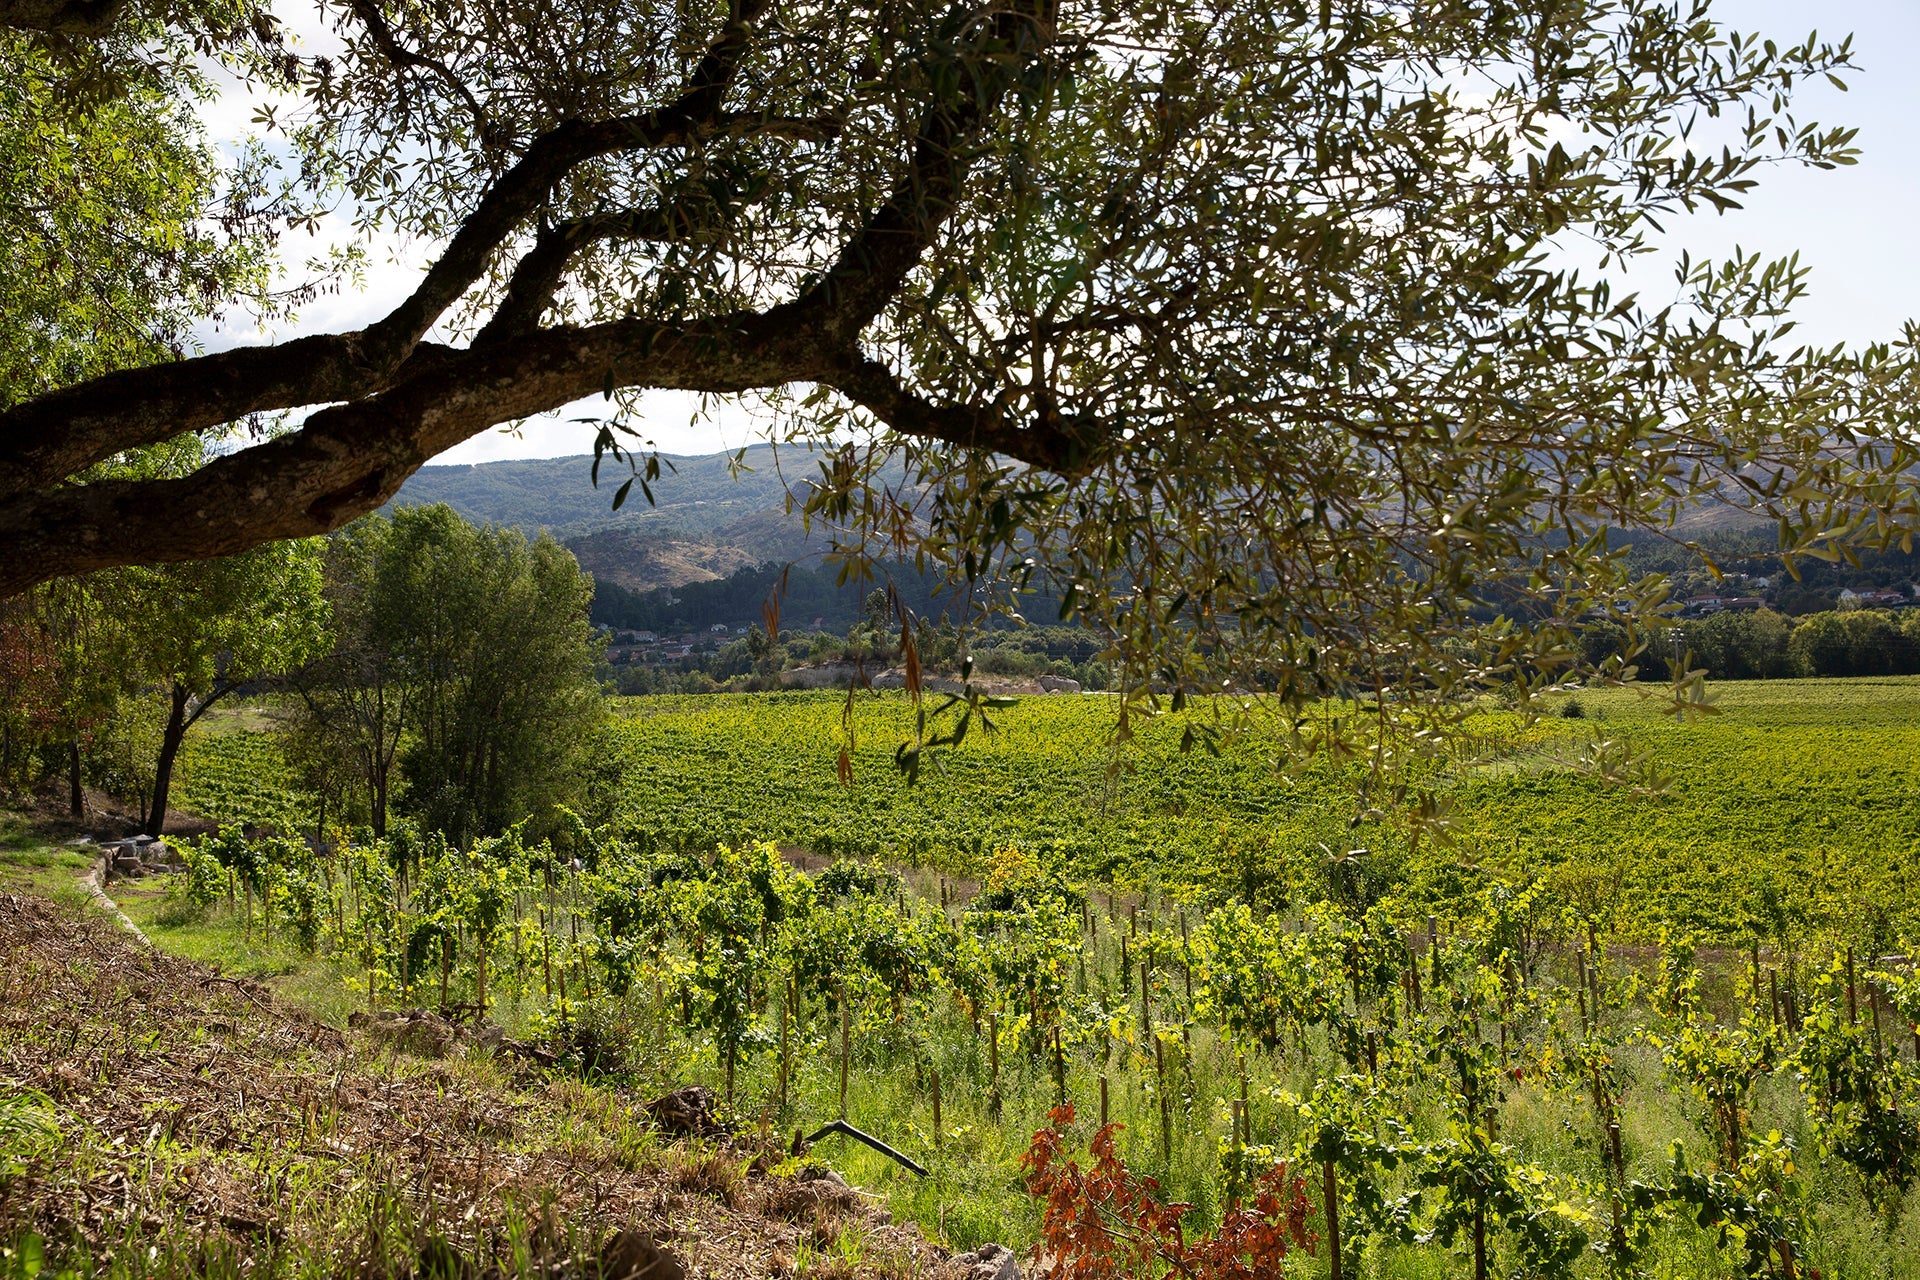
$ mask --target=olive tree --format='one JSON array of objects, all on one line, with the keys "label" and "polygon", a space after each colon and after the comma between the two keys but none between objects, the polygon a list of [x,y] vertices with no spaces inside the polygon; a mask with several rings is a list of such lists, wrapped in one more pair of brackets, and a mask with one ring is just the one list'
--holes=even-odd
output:
[{"label": "olive tree", "polygon": [[[777,440],[822,451],[807,513],[837,528],[846,557],[909,557],[973,584],[1039,585],[1110,636],[1117,682],[1134,696],[1262,690],[1296,711],[1305,742],[1350,745],[1491,682],[1552,680],[1575,660],[1574,625],[1598,613],[1633,627],[1660,606],[1661,583],[1633,581],[1607,530],[1666,527],[1690,502],[1732,502],[1775,517],[1791,557],[1902,538],[1912,523],[1912,343],[1853,352],[1792,349],[1787,316],[1806,279],[1796,262],[1682,262],[1670,300],[1624,296],[1606,282],[1672,216],[1735,206],[1767,164],[1849,164],[1853,133],[1796,118],[1792,89],[1849,65],[1848,43],[1778,43],[1725,30],[1701,0],[904,0],[854,5],[764,0],[457,0],[425,7],[351,0],[328,5],[343,51],[301,64],[302,109],[277,118],[313,176],[338,181],[366,230],[414,236],[437,252],[408,298],[365,328],[116,371],[0,410],[0,592],[107,565],[200,558],[332,529],[385,501],[426,459],[481,430],[582,400],[670,388],[767,402]],[[172,479],[72,481],[113,452],[278,411],[303,412],[300,427]],[[613,421],[596,448],[632,460],[644,492],[662,480]],[[1572,271],[1575,246],[1602,274]]]}]

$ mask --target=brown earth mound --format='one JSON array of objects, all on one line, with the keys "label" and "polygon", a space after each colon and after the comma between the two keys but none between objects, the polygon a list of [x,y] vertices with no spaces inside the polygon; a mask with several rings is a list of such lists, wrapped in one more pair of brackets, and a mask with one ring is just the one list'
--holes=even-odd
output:
[{"label": "brown earth mound", "polygon": [[856,1231],[860,1247],[839,1252],[833,1271],[842,1279],[941,1273],[945,1255],[909,1227],[891,1226],[865,1196],[752,1172],[769,1164],[768,1154],[672,1142],[650,1124],[640,1100],[486,1053],[420,1061],[276,1003],[266,989],[148,949],[105,921],[34,898],[0,893],[0,1246],[38,1235],[52,1263],[90,1259],[101,1275],[320,1275],[472,1278],[536,1275],[594,1280],[693,1280],[790,1274],[796,1251]]}]

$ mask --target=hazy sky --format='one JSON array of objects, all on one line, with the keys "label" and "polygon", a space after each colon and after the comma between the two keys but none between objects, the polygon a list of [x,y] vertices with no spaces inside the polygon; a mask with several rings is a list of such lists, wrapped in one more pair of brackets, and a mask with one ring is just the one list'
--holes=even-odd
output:
[{"label": "hazy sky", "polygon": [[[1813,18],[1823,38],[1854,34],[1857,72],[1844,76],[1850,89],[1844,93],[1821,80],[1804,85],[1793,104],[1799,118],[1858,127],[1862,159],[1855,167],[1823,172],[1788,167],[1765,173],[1742,211],[1694,216],[1672,227],[1671,244],[1700,256],[1724,256],[1737,247],[1775,258],[1798,250],[1812,270],[1812,291],[1800,310],[1800,335],[1812,343],[1861,342],[1896,337],[1903,322],[1920,315],[1920,73],[1920,0],[1833,0],[1816,6],[1779,0],[1718,0],[1713,9],[1723,22],[1785,42],[1803,39]],[[590,451],[593,430],[565,419],[596,412],[598,397],[580,408],[528,423],[518,435],[491,430],[441,455],[442,463],[560,456]],[[704,453],[749,442],[751,426],[739,415],[725,415],[720,423],[689,424],[694,397],[658,392],[642,425],[663,450],[679,453]],[[302,315],[298,330],[316,332],[359,326],[381,314],[412,287],[420,262],[378,263],[365,291],[323,300]],[[239,133],[249,109],[234,101],[229,120],[211,120],[217,136]],[[1670,288],[1670,271],[1643,267],[1635,274],[1642,289]],[[209,335],[212,345],[226,345],[241,334]]]}]

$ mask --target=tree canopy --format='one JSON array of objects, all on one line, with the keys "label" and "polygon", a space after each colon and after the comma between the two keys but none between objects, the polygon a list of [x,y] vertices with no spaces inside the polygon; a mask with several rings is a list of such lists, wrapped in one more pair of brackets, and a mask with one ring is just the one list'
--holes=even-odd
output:
[{"label": "tree canopy", "polygon": [[[1622,296],[1604,277],[1681,211],[1734,207],[1769,163],[1849,164],[1853,133],[1795,117],[1794,86],[1849,67],[1847,42],[1777,43],[1724,30],[1697,0],[940,1],[844,6],[750,0],[470,0],[418,8],[354,0],[327,6],[343,49],[293,65],[302,105],[279,121],[311,182],[348,197],[363,226],[438,246],[412,294],[367,328],[122,369],[21,399],[0,412],[0,591],[116,564],[201,558],[333,529],[384,501],[431,456],[479,431],[600,393],[616,403],[652,387],[767,399],[781,440],[824,450],[808,513],[846,531],[846,553],[912,559],[963,579],[1041,583],[1108,634],[1131,689],[1266,689],[1299,707],[1332,692],[1437,708],[1486,680],[1553,678],[1577,659],[1571,628],[1597,612],[1631,623],[1658,607],[1660,583],[1631,581],[1606,530],[1666,527],[1689,503],[1730,501],[1777,517],[1785,553],[1827,556],[1904,537],[1917,512],[1911,485],[1914,339],[1857,352],[1793,349],[1788,310],[1807,282],[1797,262],[1683,262],[1671,301]],[[173,478],[75,480],[117,453],[279,411],[304,413],[299,427]],[[627,457],[617,424],[600,443]]]},{"label": "tree canopy", "polygon": [[587,616],[594,586],[567,551],[545,534],[530,542],[516,530],[473,526],[438,503],[362,520],[329,542],[326,591],[334,626],[330,652],[293,676],[303,712],[291,736],[349,782],[339,810],[385,834],[390,803],[461,844],[527,819],[550,822],[554,804],[580,799],[579,776],[604,712],[593,673],[597,639]]}]

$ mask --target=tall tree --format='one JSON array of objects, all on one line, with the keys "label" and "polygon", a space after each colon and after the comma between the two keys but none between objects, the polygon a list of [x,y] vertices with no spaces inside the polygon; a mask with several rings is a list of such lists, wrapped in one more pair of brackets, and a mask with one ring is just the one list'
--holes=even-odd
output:
[{"label": "tall tree", "polygon": [[119,607],[135,653],[166,709],[146,827],[149,835],[163,834],[174,766],[187,732],[220,700],[251,683],[298,668],[320,652],[327,639],[327,610],[321,590],[320,547],[311,540],[270,544],[219,560],[126,571],[121,575]]},{"label": "tall tree", "polygon": [[300,698],[300,712],[289,733],[308,756],[334,752],[349,762],[362,790],[360,806],[375,835],[384,837],[403,735],[412,728],[421,690],[407,662],[408,625],[416,603],[387,586],[398,572],[392,522],[377,515],[357,522],[327,541],[324,577],[335,639],[328,651],[295,674],[290,683]]},{"label": "tall tree", "polygon": [[[1849,66],[1847,44],[1769,42],[1724,30],[1702,0],[1096,0],[916,0],[861,6],[734,0],[464,0],[428,6],[341,0],[342,56],[307,63],[297,137],[313,174],[341,176],[366,226],[441,246],[412,295],[369,327],[108,374],[0,411],[0,592],[106,565],[191,559],[332,529],[385,501],[423,461],[474,432],[591,395],[666,388],[787,398],[781,436],[827,447],[810,512],[854,529],[855,557],[877,549],[972,581],[997,572],[1044,582],[1109,634],[1125,689],[1267,690],[1298,714],[1304,739],[1355,747],[1410,711],[1443,715],[1489,681],[1550,679],[1572,662],[1574,623],[1597,610],[1634,620],[1656,612],[1662,584],[1632,581],[1603,530],[1665,527],[1689,501],[1735,502],[1777,518],[1788,555],[1903,537],[1915,523],[1913,342],[1860,352],[1791,350],[1787,316],[1806,279],[1795,263],[1685,263],[1673,303],[1648,305],[1565,268],[1561,246],[1586,245],[1604,269],[1646,250],[1648,230],[1686,209],[1733,207],[1768,163],[1848,164],[1853,134],[1795,118],[1792,88]],[[310,410],[299,429],[167,480],[69,482],[114,451],[291,408]],[[1304,714],[1323,694],[1391,691],[1372,718]]]},{"label": "tall tree", "polygon": [[365,788],[368,813],[376,831],[384,830],[391,803],[462,844],[531,817],[544,822],[553,803],[574,797],[577,766],[603,711],[593,674],[598,639],[589,619],[593,583],[564,548],[545,535],[531,542],[515,530],[471,526],[445,505],[434,505],[365,518],[336,539],[329,553],[328,590],[337,626],[333,649],[295,680],[306,707],[306,732],[327,735],[351,754]]},{"label": "tall tree", "polygon": [[55,581],[34,592],[18,616],[19,640],[53,676],[52,698],[34,718],[44,748],[50,748],[62,759],[70,816],[77,822],[85,816],[84,783],[86,772],[84,756],[90,739],[114,712],[118,699],[131,689],[134,666],[126,635],[116,624],[112,595],[99,575],[87,579]]}]

